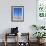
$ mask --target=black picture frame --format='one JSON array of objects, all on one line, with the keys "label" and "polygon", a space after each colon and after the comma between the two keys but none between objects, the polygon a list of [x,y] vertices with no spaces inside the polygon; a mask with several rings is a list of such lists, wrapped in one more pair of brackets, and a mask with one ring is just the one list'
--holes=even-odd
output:
[{"label": "black picture frame", "polygon": [[14,22],[24,22],[24,6],[11,6],[11,21]]}]

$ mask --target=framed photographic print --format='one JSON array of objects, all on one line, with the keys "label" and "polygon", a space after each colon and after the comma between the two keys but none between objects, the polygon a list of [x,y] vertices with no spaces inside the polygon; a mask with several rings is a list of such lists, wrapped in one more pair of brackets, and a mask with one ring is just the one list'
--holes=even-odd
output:
[{"label": "framed photographic print", "polygon": [[14,22],[23,22],[24,20],[24,6],[11,6],[11,21]]}]

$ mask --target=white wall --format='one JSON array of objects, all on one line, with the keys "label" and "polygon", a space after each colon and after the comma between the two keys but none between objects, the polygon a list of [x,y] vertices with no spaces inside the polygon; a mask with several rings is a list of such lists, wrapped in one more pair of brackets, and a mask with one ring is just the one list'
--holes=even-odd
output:
[{"label": "white wall", "polygon": [[[6,33],[6,30],[12,27],[17,27],[15,26],[19,27],[19,32],[29,32],[31,36],[32,34],[32,29],[29,27],[33,24],[36,24],[36,0],[0,0],[0,34],[4,33],[5,31]],[[24,6],[24,22],[11,22],[11,6]],[[8,32],[8,31],[7,30],[7,32]]]}]

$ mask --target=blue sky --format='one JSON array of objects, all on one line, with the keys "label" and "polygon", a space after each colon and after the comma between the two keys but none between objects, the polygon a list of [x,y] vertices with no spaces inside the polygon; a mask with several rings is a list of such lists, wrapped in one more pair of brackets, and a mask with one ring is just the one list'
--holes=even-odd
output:
[{"label": "blue sky", "polygon": [[22,8],[14,8],[14,16],[21,16],[22,14]]}]

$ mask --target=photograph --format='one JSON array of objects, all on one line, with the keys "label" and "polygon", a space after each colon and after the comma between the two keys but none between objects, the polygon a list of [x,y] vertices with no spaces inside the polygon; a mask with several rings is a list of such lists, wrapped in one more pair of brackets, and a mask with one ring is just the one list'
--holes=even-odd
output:
[{"label": "photograph", "polygon": [[14,22],[23,22],[24,20],[24,6],[11,6],[11,21]]}]

